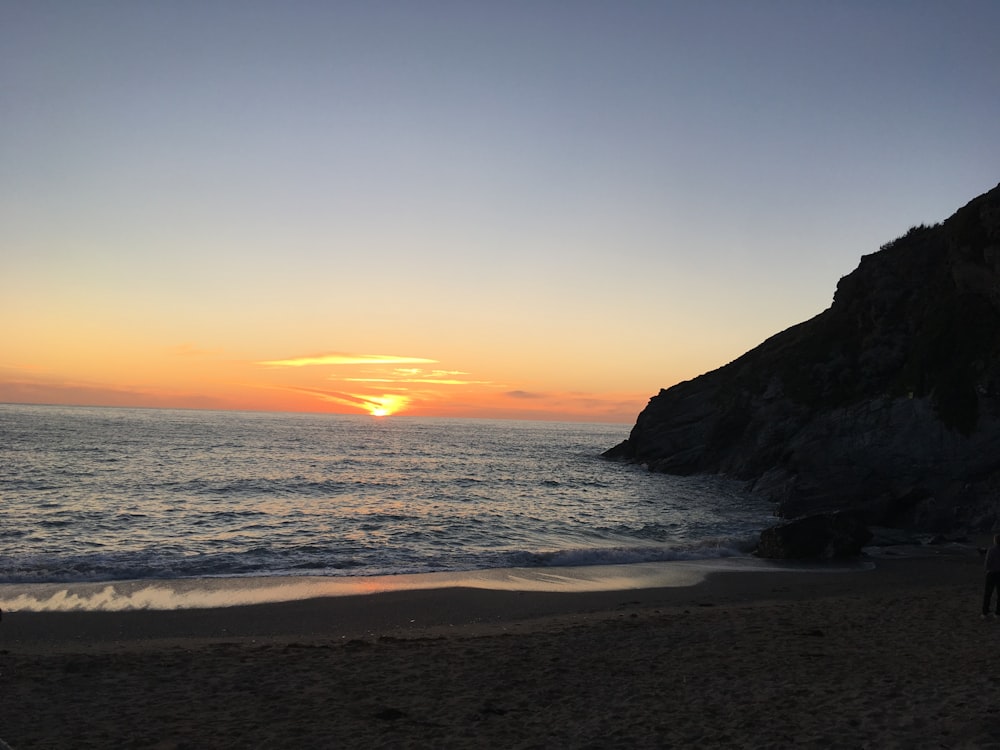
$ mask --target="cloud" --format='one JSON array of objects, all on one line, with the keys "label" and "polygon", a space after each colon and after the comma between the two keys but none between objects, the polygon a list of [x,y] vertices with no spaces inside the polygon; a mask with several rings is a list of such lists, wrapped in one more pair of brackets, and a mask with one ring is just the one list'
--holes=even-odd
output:
[{"label": "cloud", "polygon": [[325,366],[360,365],[426,364],[436,363],[437,360],[424,358],[386,355],[350,354],[336,353],[310,355],[281,360],[260,361],[255,364],[267,366],[280,367]]},{"label": "cloud", "polygon": [[469,375],[470,373],[464,371],[454,370],[440,370],[438,369],[426,371],[421,368],[394,368],[394,374],[400,377],[431,377],[438,378],[448,376],[458,376]]},{"label": "cloud", "polygon": [[227,409],[234,405],[223,399],[196,393],[158,393],[146,390],[87,383],[36,381],[0,381],[0,402],[48,404],[115,406],[121,407],[186,408]]},{"label": "cloud", "polygon": [[489,381],[466,380],[426,377],[424,378],[337,378],[345,382],[392,383],[409,383],[424,384],[447,385],[490,385]]},{"label": "cloud", "polygon": [[20,373],[43,373],[47,372],[47,368],[31,364],[19,363],[0,363],[0,371],[8,370]]},{"label": "cloud", "polygon": [[506,393],[505,395],[512,398],[523,399],[538,399],[547,398],[544,394],[528,392],[521,390],[514,390]]},{"label": "cloud", "polygon": [[285,388],[284,390],[306,394],[316,397],[322,401],[347,406],[362,408],[375,414],[377,409],[383,413],[393,413],[404,409],[410,402],[410,397],[398,394],[365,395],[309,388],[296,387],[294,388]]},{"label": "cloud", "polygon": [[473,380],[454,377],[470,374],[466,372],[455,370],[424,370],[420,368],[395,368],[389,376],[383,375],[376,377],[364,377],[330,378],[344,382],[369,383],[394,383],[445,385],[465,386],[470,385],[492,385],[491,381]]},{"label": "cloud", "polygon": [[334,391],[329,391],[318,389],[299,387],[281,388],[284,390],[311,395],[325,401],[347,405],[367,408],[375,404],[371,397]]}]

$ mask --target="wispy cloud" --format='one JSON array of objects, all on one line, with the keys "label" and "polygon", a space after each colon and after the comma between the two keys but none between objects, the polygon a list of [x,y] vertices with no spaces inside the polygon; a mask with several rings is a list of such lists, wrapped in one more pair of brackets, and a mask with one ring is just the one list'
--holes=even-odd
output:
[{"label": "wispy cloud", "polygon": [[409,404],[410,400],[408,396],[397,394],[365,395],[318,389],[297,387],[285,389],[291,391],[311,395],[323,401],[340,405],[362,408],[374,414],[394,413],[403,409]]},{"label": "wispy cloud", "polygon": [[392,373],[399,377],[435,377],[458,376],[469,375],[468,372],[456,370],[442,370],[438,369],[427,371],[420,368],[395,368]]},{"label": "wispy cloud", "polygon": [[174,407],[220,409],[233,408],[233,404],[225,399],[195,392],[182,392],[160,393],[147,389],[82,382],[56,382],[49,378],[36,381],[14,381],[0,380],[0,402],[27,403],[169,408]]},{"label": "wispy cloud", "polygon": [[333,353],[320,354],[303,356],[287,359],[256,362],[260,365],[279,367],[330,366],[356,365],[383,365],[406,364],[432,364],[438,361],[426,358],[386,355],[380,355]]},{"label": "wispy cloud", "polygon": [[470,374],[466,372],[455,370],[424,370],[420,368],[395,368],[390,375],[382,374],[376,377],[349,377],[336,379],[344,382],[367,383],[418,384],[465,386],[466,385],[493,385],[490,381],[475,380],[457,377]]},{"label": "wispy cloud", "polygon": [[47,368],[32,364],[16,362],[10,363],[0,363],[0,371],[7,370],[31,373],[43,373],[48,371]]},{"label": "wispy cloud", "polygon": [[399,383],[422,384],[449,385],[491,385],[490,381],[469,380],[449,378],[421,377],[414,378],[347,378],[337,379],[345,382],[382,383]]},{"label": "wispy cloud", "polygon": [[514,390],[506,393],[505,395],[512,398],[521,399],[539,399],[546,398],[546,395],[538,393],[534,393],[521,390]]},{"label": "wispy cloud", "polygon": [[325,401],[342,404],[367,408],[374,403],[369,397],[341,392],[299,387],[284,389],[291,391],[311,395]]}]

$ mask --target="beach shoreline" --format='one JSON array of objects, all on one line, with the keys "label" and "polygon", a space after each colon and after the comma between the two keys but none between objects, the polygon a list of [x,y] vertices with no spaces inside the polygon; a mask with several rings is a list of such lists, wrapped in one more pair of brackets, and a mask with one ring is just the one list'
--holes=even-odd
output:
[{"label": "beach shoreline", "polygon": [[[619,575],[612,580],[632,585],[588,588],[572,583],[534,589],[530,580],[524,588],[510,587],[501,576],[452,575],[388,576],[383,578],[331,581],[335,594],[303,596],[224,606],[107,609],[63,608],[52,611],[6,609],[0,639],[4,647],[51,650],[117,648],[161,642],[221,639],[347,639],[389,637],[423,637],[447,629],[470,635],[490,634],[514,627],[527,630],[544,621],[600,620],[622,609],[640,610],[701,606],[722,606],[842,594],[851,590],[878,591],[912,585],[912,570],[923,570],[917,580],[923,585],[971,565],[972,549],[962,552],[797,567],[721,565],[716,561],[664,564],[666,585],[644,585],[642,575],[631,580]],[[231,592],[252,591],[270,581],[280,588],[282,579],[230,579],[226,580],[131,583],[165,589],[173,583],[192,587],[205,582],[214,590]],[[124,585],[111,582],[87,585],[95,590]],[[53,591],[74,587],[53,583]],[[324,590],[321,580],[315,582],[317,592]],[[410,580],[393,584],[393,578]]]},{"label": "beach shoreline", "polygon": [[981,562],[973,552],[877,561],[873,570],[825,574],[790,572],[714,573],[692,586],[558,594],[454,588],[402,591],[225,608],[160,611],[7,613],[0,625],[0,736],[16,750],[35,747],[624,747],[705,746],[918,747],[986,747],[1000,742],[994,696],[999,681],[988,663],[1000,642],[1000,624],[980,620]]},{"label": "beach shoreline", "polygon": [[372,576],[272,576],[216,577],[0,584],[0,609],[11,612],[100,611],[206,609],[436,589],[478,589],[526,593],[588,593],[642,589],[688,587],[701,582],[710,574],[720,572],[749,573],[803,571],[830,573],[869,569],[874,563],[861,561],[845,561],[818,563],[768,561],[746,555],[639,563],[572,566],[545,566]]}]

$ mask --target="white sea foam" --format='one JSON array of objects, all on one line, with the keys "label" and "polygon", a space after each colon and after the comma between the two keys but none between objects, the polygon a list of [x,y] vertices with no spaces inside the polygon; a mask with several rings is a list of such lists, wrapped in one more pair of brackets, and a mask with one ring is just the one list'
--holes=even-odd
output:
[{"label": "white sea foam", "polygon": [[166,610],[227,607],[341,596],[370,595],[398,591],[459,587],[509,591],[568,592],[619,591],[660,587],[681,587],[695,585],[711,572],[750,573],[785,572],[835,573],[873,569],[871,562],[814,565],[776,562],[740,557],[619,565],[593,565],[557,568],[502,568],[459,573],[449,572],[408,575],[342,577],[224,578],[118,582],[113,584],[38,584],[25,587],[0,584],[0,609],[11,612]]}]

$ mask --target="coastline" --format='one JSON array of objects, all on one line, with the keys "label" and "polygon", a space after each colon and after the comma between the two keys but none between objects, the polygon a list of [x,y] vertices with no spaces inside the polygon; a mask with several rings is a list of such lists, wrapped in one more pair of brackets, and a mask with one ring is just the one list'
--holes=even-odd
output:
[{"label": "coastline", "polygon": [[437,588],[212,609],[158,611],[6,613],[0,625],[0,737],[16,750],[34,747],[540,747],[785,746],[839,747],[984,746],[1000,742],[993,697],[998,683],[988,659],[1000,644],[1000,623],[980,620],[981,560],[972,552],[878,560],[873,570],[826,575],[804,572],[715,572],[691,586],[563,593]]},{"label": "coastline", "polygon": [[810,570],[828,572],[869,568],[871,563],[853,562],[817,564],[781,563],[745,556],[722,557],[625,564],[482,569],[465,571],[371,576],[277,576],[215,577],[85,582],[57,582],[32,584],[0,583],[0,610],[15,612],[98,611],[208,609],[351,596],[361,596],[407,591],[442,589],[476,589],[520,592],[579,593],[657,588],[687,587],[697,584],[712,572],[762,573]]}]

